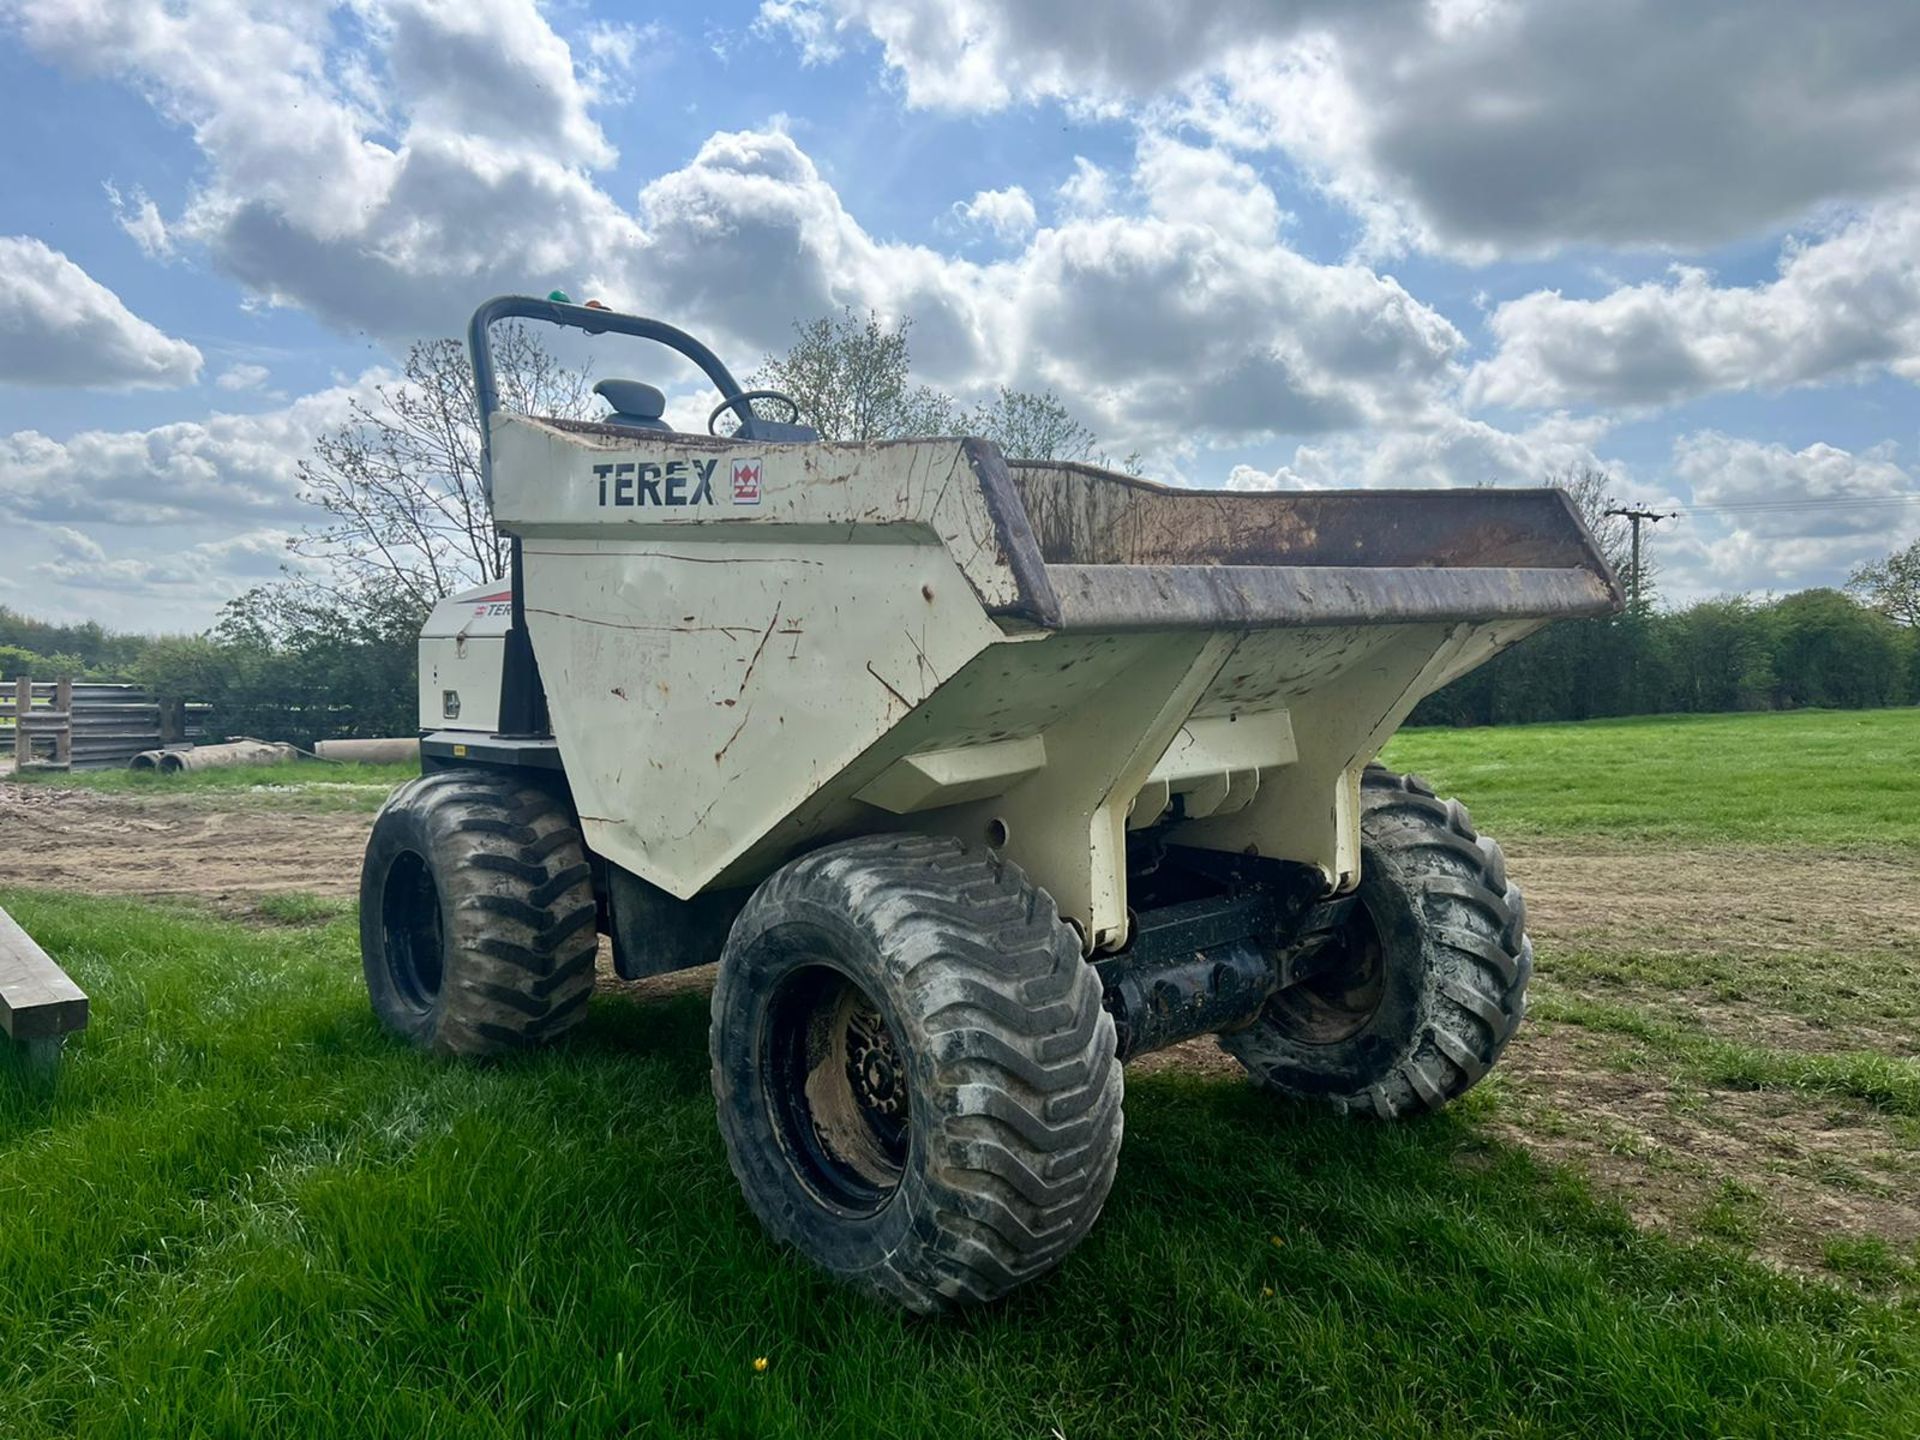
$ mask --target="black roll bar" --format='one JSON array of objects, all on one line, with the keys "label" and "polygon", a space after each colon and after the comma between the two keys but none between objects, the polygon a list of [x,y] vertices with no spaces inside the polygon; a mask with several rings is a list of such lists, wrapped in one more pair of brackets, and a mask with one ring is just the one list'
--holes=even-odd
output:
[{"label": "black roll bar", "polygon": [[507,319],[532,319],[593,334],[612,333],[655,341],[672,349],[698,366],[726,400],[735,403],[742,422],[736,438],[758,439],[752,403],[726,366],[706,345],[688,333],[662,321],[601,308],[521,295],[503,295],[484,302],[474,313],[468,328],[468,346],[473,368],[481,434],[483,484],[491,495],[490,417],[498,408],[498,392],[491,351],[490,328]]}]

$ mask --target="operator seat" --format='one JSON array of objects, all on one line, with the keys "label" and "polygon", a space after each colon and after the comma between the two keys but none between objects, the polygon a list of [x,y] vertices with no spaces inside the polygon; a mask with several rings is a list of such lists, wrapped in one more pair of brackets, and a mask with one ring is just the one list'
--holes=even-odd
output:
[{"label": "operator seat", "polygon": [[612,406],[614,412],[602,418],[602,423],[636,430],[671,432],[672,427],[662,419],[666,398],[660,389],[640,381],[610,378],[596,383],[593,390]]}]

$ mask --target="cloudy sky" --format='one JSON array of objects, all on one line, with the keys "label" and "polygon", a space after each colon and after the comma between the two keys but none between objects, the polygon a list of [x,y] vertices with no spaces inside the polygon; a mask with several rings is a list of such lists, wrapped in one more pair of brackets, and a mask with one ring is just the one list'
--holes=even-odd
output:
[{"label": "cloudy sky", "polygon": [[[420,336],[454,334],[484,296],[557,287],[694,328],[746,371],[803,319],[845,304],[911,318],[919,375],[967,397],[1000,383],[1059,391],[1116,454],[1139,449],[1152,474],[1190,484],[1265,486],[1523,484],[1579,463],[1605,466],[1625,497],[1686,513],[1657,532],[1667,598],[1831,583],[1920,530],[1920,4],[1907,0],[1379,0],[728,0],[650,5],[551,0],[0,0],[0,604],[139,630],[199,629],[229,595],[275,573],[302,518],[294,462]],[[686,417],[700,402],[691,377],[638,348],[595,365],[665,383]]]}]

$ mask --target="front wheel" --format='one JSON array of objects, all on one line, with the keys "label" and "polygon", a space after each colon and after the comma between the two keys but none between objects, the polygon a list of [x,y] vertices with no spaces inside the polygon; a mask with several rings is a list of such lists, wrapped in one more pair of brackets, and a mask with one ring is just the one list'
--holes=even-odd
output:
[{"label": "front wheel", "polygon": [[373,1007],[385,1027],[424,1050],[473,1056],[496,1054],[553,1040],[582,1019],[594,985],[595,904],[581,836],[565,806],[553,794],[511,776],[476,770],[448,770],[414,779],[396,790],[376,818],[363,861],[360,914],[363,967]]},{"label": "front wheel", "polygon": [[1438,1108],[1476,1084],[1495,1062],[1523,1019],[1533,957],[1521,892],[1509,882],[1499,846],[1475,831],[1464,806],[1438,797],[1422,780],[1370,765],[1362,782],[1362,877],[1350,916],[1311,957],[1311,976],[1275,995],[1252,1026],[1219,1039],[1259,1082],[1281,1093],[1387,1119]]},{"label": "front wheel", "polygon": [[809,854],[773,874],[747,903],[726,944],[712,1001],[711,1056],[720,1132],[749,1206],[771,1235],[857,1289],[920,1313],[993,1298],[1055,1266],[1093,1225],[1113,1179],[1121,1137],[1122,1077],[1099,980],[1048,897],[1011,864],[948,839],[906,835],[850,841]]}]

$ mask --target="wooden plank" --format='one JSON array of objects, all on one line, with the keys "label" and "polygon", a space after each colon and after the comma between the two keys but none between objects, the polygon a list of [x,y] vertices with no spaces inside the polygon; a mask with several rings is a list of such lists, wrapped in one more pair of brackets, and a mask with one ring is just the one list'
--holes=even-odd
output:
[{"label": "wooden plank", "polygon": [[86,1028],[88,1021],[88,1000],[86,995],[4,910],[0,908],[0,1028],[15,1042],[45,1039]]}]

